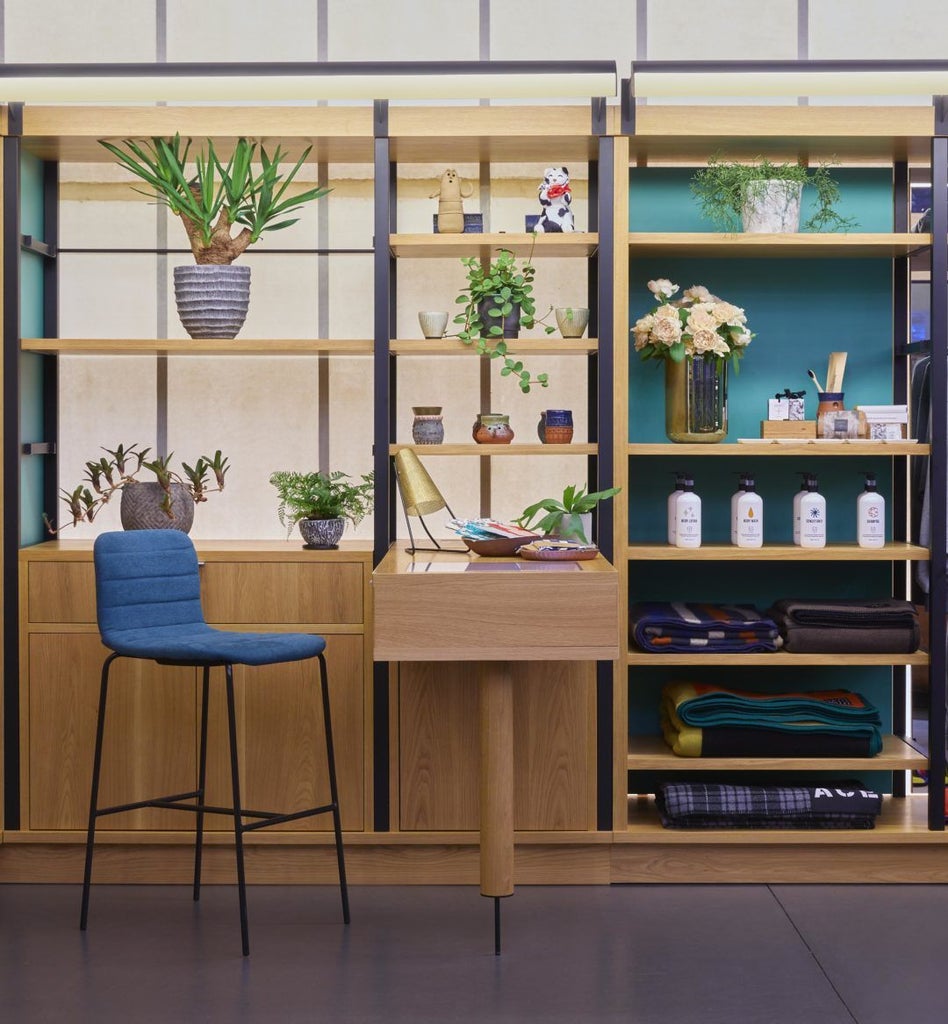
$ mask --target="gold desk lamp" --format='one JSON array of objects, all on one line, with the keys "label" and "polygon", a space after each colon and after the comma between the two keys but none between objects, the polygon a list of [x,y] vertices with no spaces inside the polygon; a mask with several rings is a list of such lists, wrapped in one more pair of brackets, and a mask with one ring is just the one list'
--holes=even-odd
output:
[{"label": "gold desk lamp", "polygon": [[[417,551],[451,550],[442,547],[430,532],[423,517],[445,508],[453,518],[454,513],[436,486],[413,450],[409,449],[401,449],[394,456],[396,479],[408,527],[410,542],[407,552],[413,554]],[[433,548],[419,548],[415,546],[411,525],[412,516],[419,518],[422,526],[434,546]]]}]

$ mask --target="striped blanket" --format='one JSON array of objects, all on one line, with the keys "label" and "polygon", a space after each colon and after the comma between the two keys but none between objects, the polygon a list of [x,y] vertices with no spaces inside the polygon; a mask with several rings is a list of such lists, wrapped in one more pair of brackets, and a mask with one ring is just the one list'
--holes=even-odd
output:
[{"label": "striped blanket", "polygon": [[709,783],[664,783],[656,789],[656,803],[664,827],[684,829],[872,829],[882,806],[882,797],[855,781],[787,786],[752,786]]},{"label": "striped blanket", "polygon": [[743,605],[720,605],[704,603],[675,602],[645,602],[634,604],[630,610],[630,634],[633,642],[648,652],[760,652],[775,651],[780,643],[778,629],[773,621],[763,617],[755,607]]},{"label": "striped blanket", "polygon": [[874,756],[882,750],[881,716],[877,708],[859,694],[846,690],[818,691],[795,693],[763,693],[725,689],[714,685],[688,682],[674,682],[663,685],[660,707],[660,718],[665,741],[678,756],[766,756],[770,755],[831,756]]}]

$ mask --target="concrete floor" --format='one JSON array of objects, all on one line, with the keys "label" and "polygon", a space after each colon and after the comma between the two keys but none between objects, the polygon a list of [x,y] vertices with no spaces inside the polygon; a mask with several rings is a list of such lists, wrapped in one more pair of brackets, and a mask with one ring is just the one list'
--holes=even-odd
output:
[{"label": "concrete floor", "polygon": [[236,894],[231,887],[206,887],[199,906],[185,887],[101,886],[93,888],[89,932],[78,932],[79,887],[0,885],[0,1014],[8,1024],[67,1021],[71,1024],[136,1024],[353,1022],[505,1022],[663,1024],[936,1024],[948,1018],[944,936],[948,919],[948,886],[670,885],[595,887],[523,887],[502,903],[503,954],[494,957],[492,904],[471,887],[351,887],[352,925],[343,927],[337,889],[329,887],[252,887],[249,891],[251,957],[240,957]]}]

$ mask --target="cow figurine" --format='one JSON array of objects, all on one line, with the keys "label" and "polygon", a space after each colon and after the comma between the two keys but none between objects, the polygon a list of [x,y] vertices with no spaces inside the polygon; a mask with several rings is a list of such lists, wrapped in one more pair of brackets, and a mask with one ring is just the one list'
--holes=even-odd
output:
[{"label": "cow figurine", "polygon": [[464,217],[462,199],[473,195],[473,184],[461,178],[455,169],[448,168],[444,171],[440,179],[439,189],[430,195],[429,198],[439,197],[438,212],[438,233],[464,233]]},{"label": "cow figurine", "polygon": [[539,233],[566,232],[575,232],[574,216],[570,208],[571,200],[570,181],[568,168],[562,167],[549,167],[545,169],[543,179],[538,188],[538,193],[542,211],[535,229]]}]

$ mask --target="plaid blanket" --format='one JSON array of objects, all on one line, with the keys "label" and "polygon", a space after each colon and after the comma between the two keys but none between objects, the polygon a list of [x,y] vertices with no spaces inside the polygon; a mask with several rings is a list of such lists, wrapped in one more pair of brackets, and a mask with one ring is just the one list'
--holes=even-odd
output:
[{"label": "plaid blanket", "polygon": [[641,602],[630,607],[630,636],[641,649],[654,652],[764,652],[776,650],[780,642],[776,625],[772,620],[765,618],[753,606],[674,602]]},{"label": "plaid blanket", "polygon": [[815,785],[779,786],[743,786],[708,783],[664,783],[657,788],[656,801],[664,827],[686,829],[872,829],[882,806],[882,796],[852,780]]}]

